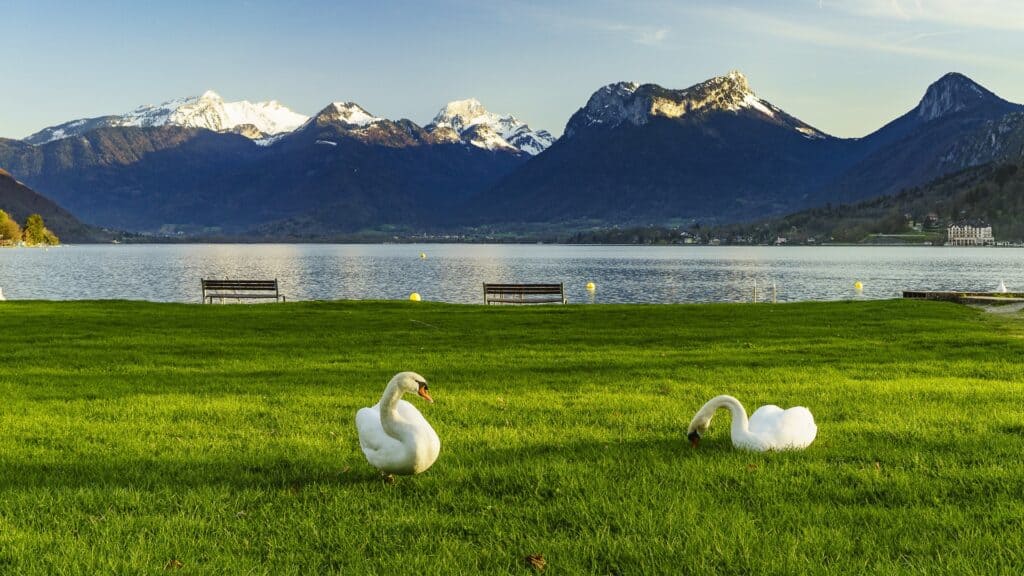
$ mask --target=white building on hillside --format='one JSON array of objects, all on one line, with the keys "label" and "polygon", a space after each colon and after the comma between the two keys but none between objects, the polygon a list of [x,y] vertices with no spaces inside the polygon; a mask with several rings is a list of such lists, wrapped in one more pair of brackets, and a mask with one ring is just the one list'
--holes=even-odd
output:
[{"label": "white building on hillside", "polygon": [[948,226],[948,236],[947,245],[958,246],[983,246],[995,244],[991,226],[982,224],[973,225],[969,224],[960,224]]}]

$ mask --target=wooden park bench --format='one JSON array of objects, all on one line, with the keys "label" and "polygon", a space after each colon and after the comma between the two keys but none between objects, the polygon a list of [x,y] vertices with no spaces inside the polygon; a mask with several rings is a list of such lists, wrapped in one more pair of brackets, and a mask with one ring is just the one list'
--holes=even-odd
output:
[{"label": "wooden park bench", "polygon": [[285,296],[280,294],[277,279],[269,280],[221,280],[201,279],[203,303],[213,303],[214,299],[234,299],[238,300],[247,299],[272,299],[282,302],[286,300]]},{"label": "wooden park bench", "polygon": [[910,299],[935,300],[948,301],[964,304],[1016,304],[1024,301],[1024,293],[1018,292],[989,292],[949,291],[913,291],[903,290],[903,298]]},{"label": "wooden park bench", "polygon": [[488,305],[493,303],[514,304],[567,303],[563,283],[553,284],[509,284],[483,283],[484,302]]}]

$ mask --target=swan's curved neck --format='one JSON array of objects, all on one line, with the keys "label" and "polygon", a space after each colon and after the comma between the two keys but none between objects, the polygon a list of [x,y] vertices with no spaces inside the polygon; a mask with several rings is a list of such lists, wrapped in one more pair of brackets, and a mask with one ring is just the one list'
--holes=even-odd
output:
[{"label": "swan's curved neck", "polygon": [[398,414],[397,407],[404,391],[398,383],[394,379],[385,389],[380,402],[380,414],[382,426],[384,430],[388,435],[399,439],[403,438],[408,427],[407,422]]},{"label": "swan's curved neck", "polygon": [[703,428],[708,425],[715,412],[720,408],[725,408],[729,410],[731,415],[731,432],[733,439],[742,438],[749,436],[749,421],[745,410],[741,403],[734,397],[726,395],[722,395],[709,400],[700,410],[694,419],[694,424],[699,427]]}]

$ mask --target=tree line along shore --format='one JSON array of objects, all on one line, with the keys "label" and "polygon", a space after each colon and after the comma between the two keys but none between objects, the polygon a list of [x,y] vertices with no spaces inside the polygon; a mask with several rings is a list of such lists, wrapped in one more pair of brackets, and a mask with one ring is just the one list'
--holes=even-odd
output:
[{"label": "tree line along shore", "polygon": [[23,227],[5,211],[0,208],[0,246],[10,247],[15,246],[52,246],[60,244],[60,240],[52,231],[47,228],[43,219],[39,214],[31,214],[27,218]]}]

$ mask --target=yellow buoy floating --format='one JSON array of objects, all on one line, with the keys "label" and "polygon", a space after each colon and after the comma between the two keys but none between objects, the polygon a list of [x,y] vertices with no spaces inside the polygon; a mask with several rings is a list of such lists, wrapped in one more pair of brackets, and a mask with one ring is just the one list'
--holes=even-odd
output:
[{"label": "yellow buoy floating", "polygon": [[854,289],[859,292],[864,290],[863,289],[863,285],[860,281],[856,281],[854,284]]},{"label": "yellow buoy floating", "polygon": [[594,282],[588,282],[586,285],[586,290],[592,292],[596,290],[596,286]]},{"label": "yellow buoy floating", "polygon": [[426,253],[425,252],[421,252],[419,256],[421,260],[422,259],[426,259],[427,257]]},{"label": "yellow buoy floating", "polygon": [[421,297],[419,293],[415,292],[414,292],[410,294],[409,299],[410,301],[417,302],[421,301]]}]

